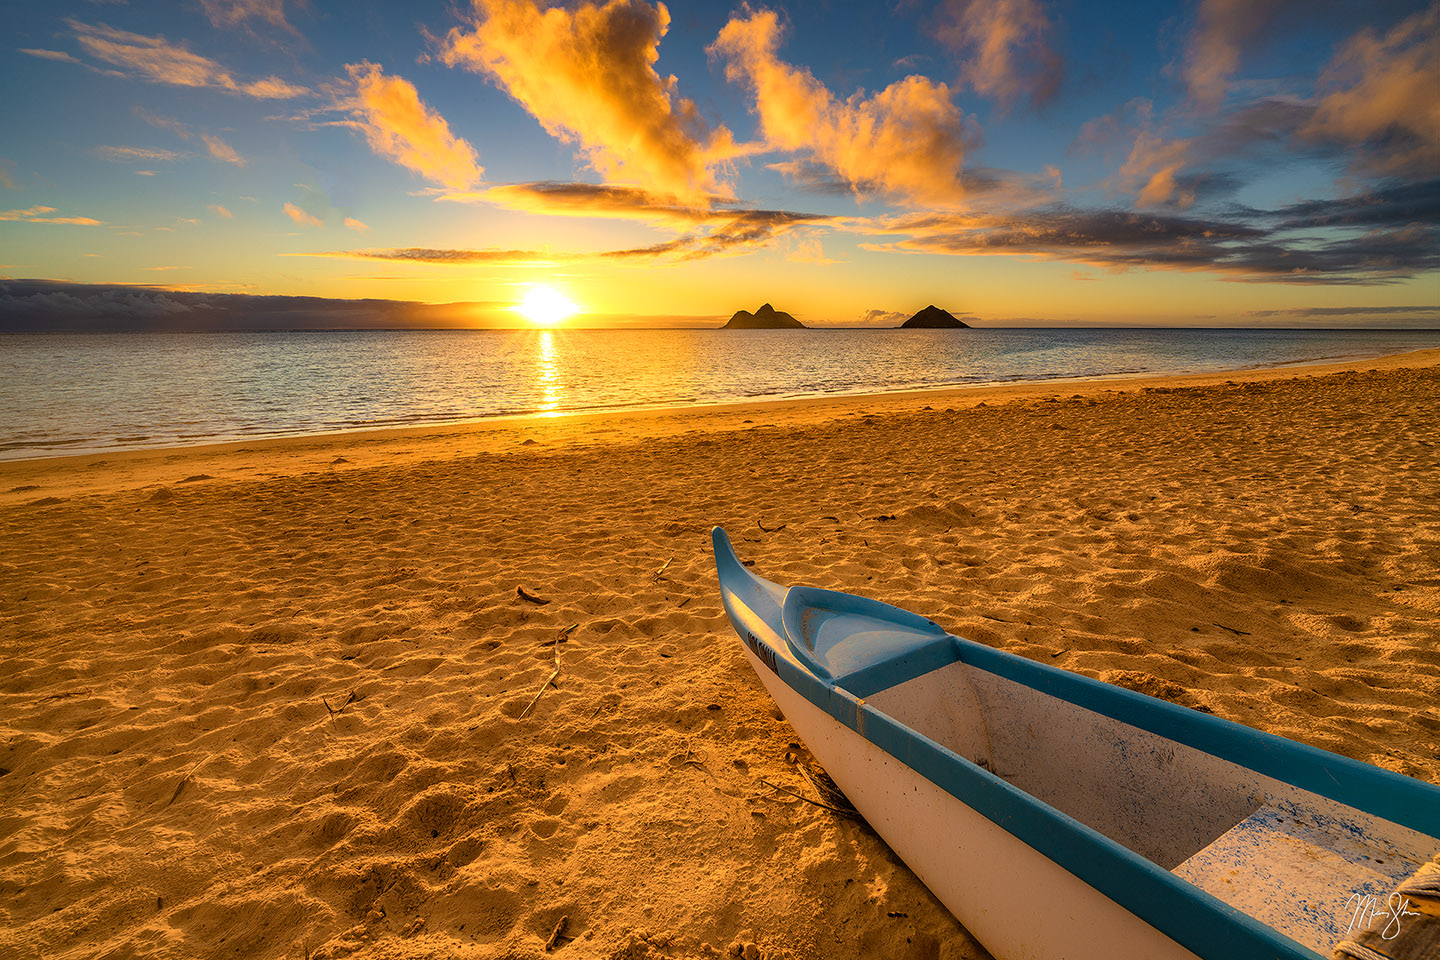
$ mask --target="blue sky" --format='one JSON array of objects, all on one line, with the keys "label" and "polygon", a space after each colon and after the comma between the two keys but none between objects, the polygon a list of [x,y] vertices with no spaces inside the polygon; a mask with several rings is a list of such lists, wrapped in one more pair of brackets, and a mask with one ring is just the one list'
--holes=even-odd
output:
[{"label": "blue sky", "polygon": [[1020,0],[781,5],[537,4],[520,0],[408,4],[214,0],[158,4],[82,1],[6,8],[0,112],[0,275],[197,291],[478,302],[477,323],[489,323],[537,287],[563,292],[590,323],[719,316],[769,299],[814,324],[882,323],[932,301],[989,323],[1264,323],[1326,321],[1434,325],[1440,311],[1440,4],[1209,0],[1178,5]]}]

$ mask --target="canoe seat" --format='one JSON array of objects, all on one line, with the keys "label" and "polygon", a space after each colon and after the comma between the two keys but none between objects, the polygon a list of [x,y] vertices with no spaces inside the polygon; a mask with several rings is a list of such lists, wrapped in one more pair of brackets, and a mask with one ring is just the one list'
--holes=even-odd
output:
[{"label": "canoe seat", "polygon": [[1383,903],[1391,889],[1416,866],[1404,857],[1366,842],[1364,834],[1326,830],[1320,817],[1297,816],[1294,810],[1263,806],[1171,871],[1180,878],[1326,956],[1344,936],[1354,916],[1357,901],[1368,895]]},{"label": "canoe seat", "polygon": [[829,681],[860,699],[958,661],[954,639],[930,621],[894,607],[865,598],[807,587],[794,587],[787,594],[782,613],[787,642],[792,652],[823,680]]}]

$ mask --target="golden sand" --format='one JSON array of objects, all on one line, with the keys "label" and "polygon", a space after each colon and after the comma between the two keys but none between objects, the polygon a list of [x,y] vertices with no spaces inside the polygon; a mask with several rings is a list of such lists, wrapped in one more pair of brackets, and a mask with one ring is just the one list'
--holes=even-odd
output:
[{"label": "golden sand", "polygon": [[986,955],[867,828],[774,790],[761,780],[815,796],[791,758],[806,756],[749,669],[720,608],[706,531],[718,522],[765,577],[870,595],[931,617],[954,633],[1433,782],[1440,772],[1440,350],[1334,368],[1036,386],[475,425],[0,464],[0,952],[7,957],[567,957],[615,960],[726,955],[748,943],[761,958],[966,958]]}]

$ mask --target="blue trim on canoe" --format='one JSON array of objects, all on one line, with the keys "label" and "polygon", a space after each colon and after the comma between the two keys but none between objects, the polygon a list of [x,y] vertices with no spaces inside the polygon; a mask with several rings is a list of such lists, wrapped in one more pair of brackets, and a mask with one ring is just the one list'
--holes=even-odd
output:
[{"label": "blue trim on canoe", "polygon": [[[808,701],[1198,956],[1249,960],[1316,960],[1316,953],[967,760],[775,652],[790,646],[780,615],[783,600],[769,609],[773,618],[736,606],[749,580],[784,591],[741,566],[722,529],[712,531],[724,605],[739,634],[761,661]],[[1108,717],[1191,746],[1273,778],[1429,834],[1440,820],[1440,789],[1407,777],[952,636],[957,657],[967,664]],[[888,608],[910,619],[914,614],[867,600],[865,609]]]}]

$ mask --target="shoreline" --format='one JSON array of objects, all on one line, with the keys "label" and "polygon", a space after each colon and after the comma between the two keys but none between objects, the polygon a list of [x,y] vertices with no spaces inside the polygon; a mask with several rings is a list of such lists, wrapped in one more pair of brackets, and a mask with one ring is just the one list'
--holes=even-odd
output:
[{"label": "shoreline", "polygon": [[616,403],[566,410],[537,409],[451,418],[423,418],[402,422],[335,427],[268,430],[232,436],[148,438],[139,442],[125,443],[123,438],[107,441],[66,441],[66,447],[14,457],[0,450],[0,464],[128,454],[134,452],[201,449],[229,445],[348,435],[387,435],[391,433],[566,418],[712,410],[741,406],[854,400],[863,398],[958,393],[999,389],[1012,386],[1062,387],[1068,384],[1201,376],[1271,370],[1303,370],[1440,351],[1440,346],[1394,351],[1381,346],[1352,356],[1297,359],[1196,371],[1186,369],[1029,378],[889,387],[865,387],[837,392],[815,392],[784,395],[769,394],[718,400],[695,401],[686,399],[634,406]]},{"label": "shoreline", "polygon": [[57,956],[316,958],[723,959],[752,943],[763,960],[986,960],[986,954],[868,828],[770,787],[813,795],[804,751],[751,670],[722,609],[706,531],[721,524],[761,577],[875,597],[931,619],[958,636],[1434,783],[1440,781],[1440,508],[1440,351],[1322,367],[819,401],[398,433],[382,439],[343,436],[0,466],[0,649],[8,668],[0,677],[0,925],[17,960]]},{"label": "shoreline", "polygon": [[[613,441],[635,432],[644,437],[668,436],[683,430],[733,430],[745,425],[741,418],[765,417],[789,425],[855,414],[862,408],[889,411],[917,408],[920,403],[943,402],[968,405],[1036,399],[1071,391],[1070,395],[1089,396],[1097,392],[1124,392],[1156,387],[1199,387],[1230,381],[1245,382],[1440,363],[1440,347],[1343,360],[1189,373],[1114,375],[1091,378],[1063,378],[703,404],[614,409],[570,413],[510,415],[423,424],[301,433],[167,446],[141,446],[0,461],[0,506],[51,496],[64,496],[166,482],[187,463],[196,466],[188,478],[203,473],[206,465],[246,454],[247,466],[225,465],[227,472],[258,473],[261,460],[267,461],[266,477],[317,465],[306,458],[333,449],[341,456],[363,453],[407,460],[491,452],[511,443],[532,440],[546,447],[564,443]],[[70,473],[120,467],[119,486]]]}]

